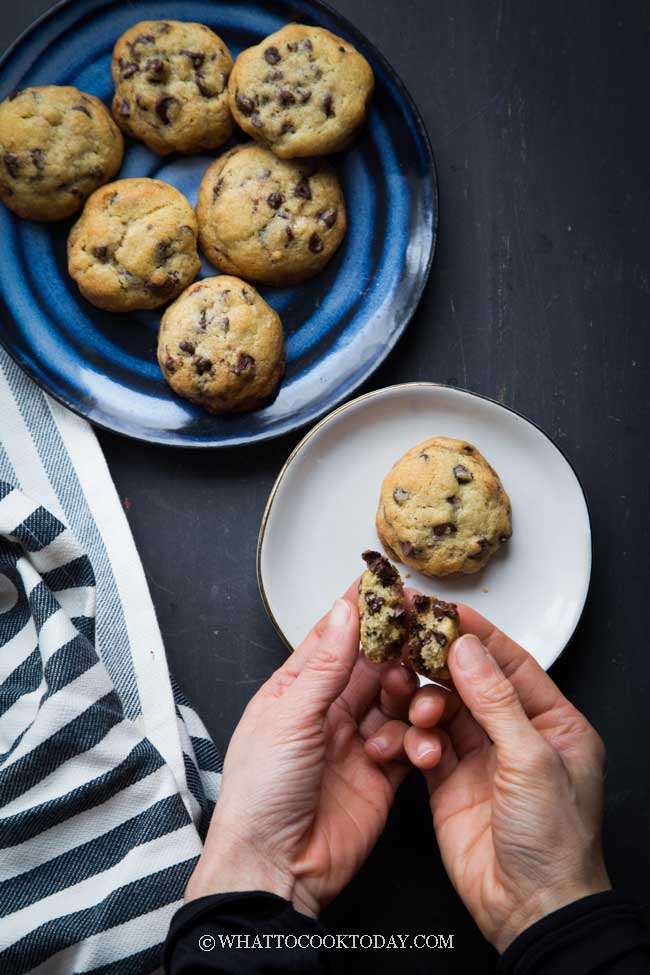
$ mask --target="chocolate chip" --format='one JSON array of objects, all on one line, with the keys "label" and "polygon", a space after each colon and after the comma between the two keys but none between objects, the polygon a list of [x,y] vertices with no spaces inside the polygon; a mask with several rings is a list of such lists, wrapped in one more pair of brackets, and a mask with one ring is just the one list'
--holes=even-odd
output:
[{"label": "chocolate chip", "polygon": [[448,535],[452,535],[457,533],[457,528],[454,524],[450,523],[444,523],[433,526],[433,532],[434,536],[439,537]]},{"label": "chocolate chip", "polygon": [[325,224],[328,229],[331,229],[335,224],[337,220],[338,215],[338,211],[334,209],[321,214],[320,218]]},{"label": "chocolate chip", "polygon": [[235,97],[235,102],[238,108],[243,115],[248,116],[252,115],[255,108],[255,105],[252,99],[247,96],[241,94],[237,90]]},{"label": "chocolate chip", "polygon": [[441,647],[445,647],[448,641],[446,636],[442,633],[437,631],[432,631],[432,636],[437,642]]},{"label": "chocolate chip", "polygon": [[307,37],[303,42],[303,46],[305,50],[312,51],[313,47],[311,40]]},{"label": "chocolate chip", "polygon": [[386,558],[376,551],[368,550],[362,553],[362,558],[366,563],[369,570],[386,586],[390,586],[396,583],[399,578],[397,570]]},{"label": "chocolate chip", "polygon": [[470,455],[474,453],[474,448],[470,445],[465,445],[462,449],[464,453],[465,453]]},{"label": "chocolate chip", "polygon": [[310,100],[312,92],[310,90],[306,90],[299,94],[299,99],[301,104],[306,104]]},{"label": "chocolate chip", "polygon": [[364,600],[371,615],[373,615],[377,613],[385,603],[384,599],[376,594],[371,592],[364,593]]},{"label": "chocolate chip", "polygon": [[230,367],[231,371],[237,375],[240,375],[247,372],[255,371],[255,359],[246,353],[240,352],[236,362]]},{"label": "chocolate chip", "polygon": [[167,356],[164,365],[167,370],[173,373],[176,365],[175,360],[171,356]]},{"label": "chocolate chip", "polygon": [[417,549],[411,542],[405,541],[401,543],[401,548],[403,555],[409,558],[413,558],[417,557]]},{"label": "chocolate chip", "polygon": [[166,262],[172,255],[172,243],[168,240],[158,241],[155,250],[155,257],[156,265],[160,266]]},{"label": "chocolate chip", "polygon": [[7,171],[12,178],[17,178],[22,165],[21,160],[15,154],[9,153],[5,153],[3,156],[3,162]]},{"label": "chocolate chip", "polygon": [[119,59],[119,64],[121,71],[121,76],[124,81],[130,78],[140,70],[138,64],[133,61],[126,61],[123,59]]},{"label": "chocolate chip", "polygon": [[295,104],[296,99],[293,93],[287,89],[280,89],[278,96],[278,100],[281,106],[284,107]]},{"label": "chocolate chip", "polygon": [[100,245],[95,247],[91,250],[93,255],[100,263],[108,263],[110,258],[110,254],[108,246],[104,245]]},{"label": "chocolate chip", "polygon": [[310,236],[308,244],[310,251],[316,254],[322,252],[324,246],[322,238],[316,233],[314,233]]},{"label": "chocolate chip", "polygon": [[423,595],[418,595],[414,597],[413,602],[414,608],[419,612],[425,612],[429,610],[431,601],[429,596]]},{"label": "chocolate chip", "polygon": [[145,34],[140,34],[133,43],[134,45],[141,44],[151,44],[155,42],[155,38],[153,35]]},{"label": "chocolate chip", "polygon": [[92,118],[92,114],[86,105],[82,104],[72,106],[72,110],[77,111],[84,113],[87,117]]},{"label": "chocolate chip", "polygon": [[264,79],[267,83],[281,80],[284,78],[284,74],[281,70],[275,69],[272,72],[268,72]]},{"label": "chocolate chip", "polygon": [[230,321],[228,316],[222,316],[219,323],[225,333],[229,330]]},{"label": "chocolate chip", "polygon": [[342,46],[339,46],[338,49],[340,52],[345,53],[346,53],[346,49]]},{"label": "chocolate chip", "polygon": [[462,484],[471,482],[473,480],[473,476],[471,472],[463,465],[459,465],[461,464],[455,466],[453,470],[455,477],[458,482]]},{"label": "chocolate chip", "polygon": [[33,164],[36,169],[39,179],[42,175],[45,161],[45,154],[43,150],[39,148],[30,149],[30,157]]},{"label": "chocolate chip", "polygon": [[401,487],[397,487],[393,492],[393,498],[397,504],[401,505],[410,497],[410,493]]},{"label": "chocolate chip", "polygon": [[251,122],[254,127],[261,128],[262,124],[261,119],[258,113],[254,112],[251,116]]},{"label": "chocolate chip", "polygon": [[332,95],[328,93],[324,98],[322,104],[323,110],[327,117],[334,117],[336,113],[333,108],[333,102]]},{"label": "chocolate chip", "polygon": [[147,79],[152,82],[159,83],[163,80],[166,72],[164,62],[158,58],[148,60],[145,67]]},{"label": "chocolate chip", "polygon": [[199,90],[200,94],[204,97],[208,98],[212,98],[216,96],[217,92],[212,88],[204,82],[203,77],[197,72],[196,79],[196,84]]},{"label": "chocolate chip", "polygon": [[295,52],[297,49],[297,43],[293,43],[289,42],[288,44],[287,42],[287,49],[292,52]]},{"label": "chocolate chip", "polygon": [[197,356],[194,362],[195,369],[198,375],[202,375],[207,372],[211,370],[213,364],[211,360],[207,357]]},{"label": "chocolate chip", "polygon": [[281,56],[276,46],[269,46],[264,52],[264,57],[267,63],[273,65],[277,64],[281,60]]},{"label": "chocolate chip", "polygon": [[199,323],[198,321],[199,328],[205,331],[207,327],[207,318],[206,311],[207,310],[203,309],[200,314],[199,319]]},{"label": "chocolate chip", "polygon": [[311,200],[312,196],[311,189],[308,180],[303,176],[296,184],[294,188],[294,196],[306,200]]},{"label": "chocolate chip", "polygon": [[429,456],[426,452],[422,451],[418,456],[419,456],[419,458],[425,461],[428,461],[429,457]]},{"label": "chocolate chip", "polygon": [[244,287],[241,292],[244,299],[247,304],[252,305],[256,302],[252,294],[248,289]]},{"label": "chocolate chip", "polygon": [[268,205],[273,209],[276,210],[283,204],[284,198],[282,194],[278,192],[273,192],[268,195],[267,200]]},{"label": "chocolate chip", "polygon": [[157,32],[161,35],[169,33],[171,30],[171,24],[164,22],[160,22],[157,27]]},{"label": "chocolate chip", "polygon": [[479,547],[479,551],[468,556],[469,560],[481,560],[485,554],[490,548],[490,544],[487,539],[483,538],[477,540]]},{"label": "chocolate chip", "polygon": [[163,281],[148,281],[145,285],[146,289],[153,294],[162,297],[166,297],[175,291],[178,287],[179,281],[179,277],[177,272],[170,272]]},{"label": "chocolate chip", "polygon": [[194,354],[195,350],[195,345],[191,342],[186,340],[182,340],[184,341],[179,342],[179,348],[180,350],[189,354]]},{"label": "chocolate chip", "polygon": [[125,117],[130,116],[131,110],[130,104],[127,100],[123,100],[120,104],[119,109],[119,115]]},{"label": "chocolate chip", "polygon": [[499,534],[498,540],[500,544],[503,544],[509,540],[511,536],[505,534],[501,534],[500,536]]},{"label": "chocolate chip", "polygon": [[263,181],[269,178],[271,174],[271,170],[267,168],[259,173],[257,178],[262,181]]},{"label": "chocolate chip", "polygon": [[438,619],[446,617],[453,619],[458,619],[458,612],[455,604],[441,600],[435,600],[433,606],[433,610],[434,616]]},{"label": "chocolate chip", "polygon": [[220,192],[224,182],[224,177],[220,177],[214,187],[213,192],[213,200],[217,198]]},{"label": "chocolate chip", "polygon": [[454,495],[446,498],[447,502],[452,505],[456,505],[458,502],[458,497]]},{"label": "chocolate chip", "polygon": [[396,621],[400,621],[405,619],[406,615],[406,611],[403,609],[394,609],[390,611],[390,618]]},{"label": "chocolate chip", "polygon": [[280,136],[289,132],[295,131],[295,128],[293,124],[290,120],[287,120],[282,123],[280,130]]},{"label": "chocolate chip", "polygon": [[163,95],[157,100],[155,108],[156,113],[163,123],[163,124],[168,125],[172,120],[170,117],[170,111],[176,106],[180,107],[180,102],[175,96]]},{"label": "chocolate chip", "polygon": [[294,234],[290,225],[287,225],[285,229],[285,233],[288,242],[292,242],[295,239]]},{"label": "chocolate chip", "polygon": [[205,60],[205,54],[198,52],[194,52],[187,50],[181,50],[180,53],[185,55],[191,60],[194,67],[196,69],[200,68],[203,64]]}]

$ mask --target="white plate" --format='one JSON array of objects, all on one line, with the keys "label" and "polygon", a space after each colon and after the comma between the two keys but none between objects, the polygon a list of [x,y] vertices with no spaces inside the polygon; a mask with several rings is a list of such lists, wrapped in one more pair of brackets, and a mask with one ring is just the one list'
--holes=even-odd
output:
[{"label": "white plate", "polygon": [[359,556],[363,549],[381,548],[374,525],[380,485],[391,465],[409,448],[437,434],[469,440],[497,470],[513,503],[513,538],[477,575],[429,579],[400,565],[401,572],[411,572],[406,583],[426,593],[470,604],[530,651],[544,668],[549,668],[563,650],[578,623],[587,594],[591,568],[591,537],[588,511],[581,485],[564,455],[542,431],[520,415],[491,400],[463,390],[426,383],[413,383],[385,388],[360,397],[335,410],[312,429],[290,455],[270,495],[261,528],[258,546],[258,578],[262,597],[271,618],[286,643],[294,649],[315,622],[364,567]]}]

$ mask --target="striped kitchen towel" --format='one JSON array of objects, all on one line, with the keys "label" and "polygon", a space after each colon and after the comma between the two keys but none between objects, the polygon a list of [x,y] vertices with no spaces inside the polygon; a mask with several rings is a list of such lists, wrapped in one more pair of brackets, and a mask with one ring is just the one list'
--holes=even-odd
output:
[{"label": "striped kitchen towel", "polygon": [[200,850],[219,787],[221,761],[201,722],[170,681],[163,645],[141,563],[97,440],[88,424],[45,396],[0,349],[0,974],[37,972],[41,975],[139,975],[161,970],[162,944]]}]

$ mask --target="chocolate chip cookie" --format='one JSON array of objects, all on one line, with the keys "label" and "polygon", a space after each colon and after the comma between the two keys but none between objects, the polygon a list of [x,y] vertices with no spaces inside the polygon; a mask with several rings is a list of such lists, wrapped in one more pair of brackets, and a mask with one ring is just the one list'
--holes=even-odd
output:
[{"label": "chocolate chip cookie", "polygon": [[6,206],[21,217],[41,221],[55,221],[64,219],[80,209],[87,197],[98,187],[114,177],[121,165],[124,151],[123,137],[100,99],[69,86],[44,86],[27,88],[9,95],[0,105],[0,197]]},{"label": "chocolate chip cookie", "polygon": [[153,152],[163,155],[173,152],[189,153],[217,148],[229,138],[234,128],[228,102],[227,83],[233,64],[230,52],[221,38],[204,25],[170,20],[140,22],[127,31],[116,43],[113,54],[112,71],[116,89],[113,105],[113,117],[126,134],[145,143]]},{"label": "chocolate chip cookie", "polygon": [[347,42],[322,28],[290,24],[239,54],[229,80],[228,88],[231,110],[238,124],[255,139],[266,144],[281,158],[315,156],[339,151],[351,141],[363,123],[374,86],[373,73],[367,61]]},{"label": "chocolate chip cookie", "polygon": [[198,281],[185,291],[166,311],[162,319],[158,341],[158,360],[166,380],[178,395],[195,403],[214,414],[248,411],[260,407],[273,395],[283,375],[285,358],[282,324],[278,315],[262,298],[254,288],[238,278],[224,275]]},{"label": "chocolate chip cookie", "polygon": [[463,440],[435,437],[411,449],[395,463],[383,481],[376,521],[379,537],[391,556],[428,576],[442,576],[453,573],[471,574],[481,570],[488,560],[512,535],[510,501],[496,472],[475,447]]},{"label": "chocolate chip cookie", "polygon": [[384,556],[374,551],[365,551],[362,555],[367,567],[360,580],[358,601],[360,620],[360,635],[361,649],[368,659],[376,663],[384,663],[392,659],[399,660],[401,656],[401,649],[406,637],[406,626],[407,622],[402,581],[397,570]]},{"label": "chocolate chip cookie", "polygon": [[408,659],[416,672],[432,679],[446,678],[450,676],[446,666],[447,657],[450,646],[459,635],[459,615],[455,604],[424,595],[416,595],[413,601],[413,608],[409,615],[409,636],[407,646]]},{"label": "chocolate chip cookie", "polygon": [[89,199],[80,218],[72,229],[68,241],[68,269],[84,297],[98,307],[115,312],[155,308],[176,297],[197,276],[200,266],[197,245],[198,226],[194,212],[186,198],[175,188],[161,181],[147,178],[132,178],[111,183],[96,191]]},{"label": "chocolate chip cookie", "polygon": [[200,244],[207,258],[220,270],[242,276],[253,281],[279,286],[285,286],[303,281],[318,273],[327,263],[340,245],[346,230],[346,209],[339,182],[330,164],[323,160],[281,160],[267,149],[253,142],[236,148],[217,159],[208,169],[200,186],[197,210]]}]

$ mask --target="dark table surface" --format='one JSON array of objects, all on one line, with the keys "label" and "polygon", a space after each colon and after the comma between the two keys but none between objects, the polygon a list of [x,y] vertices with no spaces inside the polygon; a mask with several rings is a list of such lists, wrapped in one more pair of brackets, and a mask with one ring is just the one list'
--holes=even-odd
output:
[{"label": "dark table surface", "polygon": [[[650,654],[645,619],[650,541],[647,516],[648,316],[650,305],[647,66],[650,61],[650,3],[620,0],[517,0],[338,0],[334,4],[378,45],[409,87],[427,123],[438,167],[441,217],[438,251],[422,303],[400,344],[366,388],[419,379],[441,381],[489,395],[529,416],[553,437],[573,464],[585,489],[591,512],[594,543],[593,579],[584,617],[569,648],[552,670],[553,677],[598,728],[609,747],[605,821],[606,855],[614,882],[635,892],[650,914],[650,795],[649,732]],[[248,699],[285,656],[285,649],[267,618],[256,588],[255,557],[259,521],[274,479],[299,435],[254,448],[209,454],[150,447],[101,432],[99,437],[128,515],[156,605],[172,671],[223,749]],[[454,933],[454,951],[364,953],[374,971],[461,972],[470,964],[493,971],[495,957],[465,913],[440,866],[422,784],[413,776],[401,790],[384,836],[359,877],[327,912],[332,931]],[[0,44],[5,46],[37,15],[52,5],[45,0],[2,5]],[[338,970],[359,970],[361,960],[341,951]]]}]

